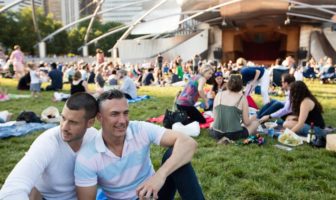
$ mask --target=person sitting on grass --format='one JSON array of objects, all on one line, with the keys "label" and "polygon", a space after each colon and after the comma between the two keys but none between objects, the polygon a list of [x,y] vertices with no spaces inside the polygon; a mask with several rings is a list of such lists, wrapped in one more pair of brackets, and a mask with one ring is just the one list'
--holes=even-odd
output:
[{"label": "person sitting on grass", "polygon": [[49,71],[48,75],[51,81],[51,84],[46,87],[46,90],[49,91],[57,91],[62,89],[63,87],[63,77],[62,72],[57,69],[57,65],[56,63],[52,63],[51,66],[51,71]]},{"label": "person sitting on grass", "polygon": [[76,71],[73,77],[73,81],[71,83],[70,94],[73,95],[80,92],[85,92],[89,93],[88,89],[88,85],[87,81],[82,79],[82,75],[80,71]]},{"label": "person sitting on grass", "polygon": [[121,69],[117,71],[118,80],[120,80],[122,82],[120,86],[120,90],[124,93],[127,99],[135,99],[137,96],[137,89],[136,85],[133,80],[129,77],[126,70],[122,69]]},{"label": "person sitting on grass", "polygon": [[307,136],[311,123],[315,124],[314,125],[314,129],[316,136],[324,136],[325,134],[324,130],[325,126],[324,119],[322,115],[323,111],[323,107],[322,106],[308,88],[306,84],[302,81],[297,81],[292,83],[290,87],[290,102],[292,111],[292,115],[287,116],[286,120],[283,125],[286,128],[288,128],[299,135],[303,136]]},{"label": "person sitting on grass", "polygon": [[[218,140],[224,137],[233,140],[237,140],[245,138],[252,134],[255,134],[257,129],[259,125],[258,121],[249,118],[249,110],[247,100],[242,92],[243,86],[241,75],[237,74],[232,74],[229,78],[227,85],[227,90],[218,93],[215,98],[214,103],[213,109],[214,117],[214,121],[211,126],[209,130],[211,136]],[[241,125],[241,121],[243,122],[243,126]]]},{"label": "person sitting on grass", "polygon": [[[182,199],[204,200],[202,190],[190,162],[196,150],[197,143],[190,137],[181,133],[153,124],[147,122],[133,121],[129,121],[129,108],[127,100],[123,92],[118,90],[109,90],[100,95],[98,99],[99,111],[97,118],[101,124],[101,132],[87,145],[80,151],[76,159],[75,174],[75,183],[77,187],[78,198],[82,200],[95,200],[97,188],[99,185],[103,190],[108,199],[148,199],[152,198],[157,199],[174,199],[176,190],[178,191]],[[161,167],[155,172],[150,158],[151,144],[154,144],[169,148],[163,156]]]},{"label": "person sitting on grass", "polygon": [[221,92],[225,90],[226,88],[226,84],[224,80],[223,73],[221,71],[217,71],[215,74],[215,79],[214,84],[209,92],[208,99],[209,108],[205,110],[212,110],[213,108],[214,99],[218,92]]},{"label": "person sitting on grass", "polygon": [[63,93],[59,92],[54,92],[53,101],[65,101],[72,95],[77,94],[75,93],[85,92],[89,93],[88,89],[88,85],[86,80],[82,80],[82,75],[80,71],[76,71],[73,77],[73,79],[71,83],[70,90],[70,94]]},{"label": "person sitting on grass", "polygon": [[290,91],[289,93],[290,84],[294,82],[295,82],[295,78],[293,75],[289,74],[283,74],[281,80],[282,88],[285,92],[286,96],[285,102],[281,102],[277,100],[272,99],[269,103],[265,104],[258,112],[257,110],[257,118],[261,120],[258,121],[262,123],[272,118],[277,118],[282,117],[291,113],[291,110],[289,96]]},{"label": "person sitting on grass", "polygon": [[198,111],[196,107],[194,106],[200,96],[204,101],[206,110],[208,108],[209,108],[208,100],[205,93],[204,92],[204,87],[207,80],[211,78],[214,72],[214,71],[211,66],[212,65],[203,65],[199,70],[199,74],[198,74],[191,78],[178,97],[177,97],[176,101],[176,105],[179,110],[185,110],[189,118],[189,123],[196,121],[200,123],[205,123],[206,121],[202,114]]},{"label": "person sitting on grass", "polygon": [[94,97],[86,93],[77,93],[68,99],[63,108],[61,121],[59,126],[50,129],[38,136],[24,156],[13,169],[7,178],[0,191],[0,199],[24,200],[33,199],[57,199],[77,200],[74,182],[74,169],[76,156],[81,147],[90,141],[98,132],[95,128],[91,128],[95,121],[95,117],[98,110],[98,104]]}]

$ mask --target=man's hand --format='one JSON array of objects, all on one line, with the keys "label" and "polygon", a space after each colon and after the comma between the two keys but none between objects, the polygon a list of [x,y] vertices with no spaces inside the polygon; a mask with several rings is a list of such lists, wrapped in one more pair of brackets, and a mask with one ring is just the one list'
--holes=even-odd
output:
[{"label": "man's hand", "polygon": [[158,173],[156,173],[151,177],[140,185],[136,190],[137,196],[138,196],[140,200],[148,200],[152,198],[154,199],[158,199],[158,193],[161,188],[164,184],[165,183],[166,177]]}]

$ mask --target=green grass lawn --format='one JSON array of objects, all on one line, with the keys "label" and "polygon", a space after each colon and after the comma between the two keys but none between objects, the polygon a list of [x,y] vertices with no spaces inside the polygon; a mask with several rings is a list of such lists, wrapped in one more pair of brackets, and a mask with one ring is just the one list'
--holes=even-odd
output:
[{"label": "green grass lawn", "polygon": [[[289,152],[275,148],[276,141],[266,137],[266,144],[261,146],[253,145],[242,146],[233,144],[227,145],[217,145],[215,141],[209,137],[206,130],[202,130],[201,135],[196,139],[198,143],[198,150],[192,161],[207,200],[208,199],[282,199],[336,199],[336,153],[329,152],[324,149],[316,149],[306,145],[300,146]],[[171,108],[174,96],[179,88],[169,87],[144,87],[139,90],[139,94],[151,95],[152,99],[130,105],[130,119],[135,120],[143,120],[163,114],[166,108]],[[0,186],[4,182],[9,172],[20,159],[33,141],[41,132],[37,132],[26,136],[9,138],[0,140]],[[0,110],[8,110],[14,113],[14,119],[21,110],[31,110],[39,114],[43,109],[51,105],[58,107],[61,112],[64,102],[51,102],[52,92],[43,92],[41,99],[23,99],[0,102]],[[316,81],[307,83],[324,107],[324,117],[327,125],[336,126],[336,85],[322,85]],[[8,88],[10,93],[23,94],[29,94],[29,92],[20,92],[15,89],[16,82],[8,79],[0,79],[0,87]],[[157,147],[153,147],[151,156],[155,167],[159,167],[162,154],[164,149]],[[260,97],[256,95],[255,99],[260,102]],[[94,124],[99,129],[99,123]],[[66,85],[65,90],[70,89]]]}]

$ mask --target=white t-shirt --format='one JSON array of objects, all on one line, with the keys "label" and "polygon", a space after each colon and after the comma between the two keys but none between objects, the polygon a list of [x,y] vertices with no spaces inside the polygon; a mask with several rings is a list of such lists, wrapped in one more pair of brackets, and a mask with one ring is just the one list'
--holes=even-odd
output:
[{"label": "white t-shirt", "polygon": [[30,74],[31,82],[29,83],[33,84],[36,84],[41,82],[39,76],[38,77],[38,72],[35,70],[29,70]]},{"label": "white t-shirt", "polygon": [[[74,166],[77,153],[72,150],[68,143],[64,142],[62,139],[59,126],[46,131],[35,140],[26,154],[17,164],[7,178],[0,192],[0,199],[13,200],[29,200],[28,196],[34,186],[39,190],[44,198],[49,200],[52,199],[57,200],[62,199],[73,200],[77,199],[75,190],[74,175]],[[84,137],[82,145],[84,145],[90,141],[99,132],[94,128],[88,128]]]}]

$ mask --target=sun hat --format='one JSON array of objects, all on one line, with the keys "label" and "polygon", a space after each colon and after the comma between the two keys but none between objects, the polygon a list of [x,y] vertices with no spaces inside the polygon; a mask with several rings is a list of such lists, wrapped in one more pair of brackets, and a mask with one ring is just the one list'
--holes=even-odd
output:
[{"label": "sun hat", "polygon": [[59,111],[56,107],[52,106],[50,106],[48,107],[42,111],[41,116],[41,120],[47,123],[59,123],[61,119],[61,117]]}]

